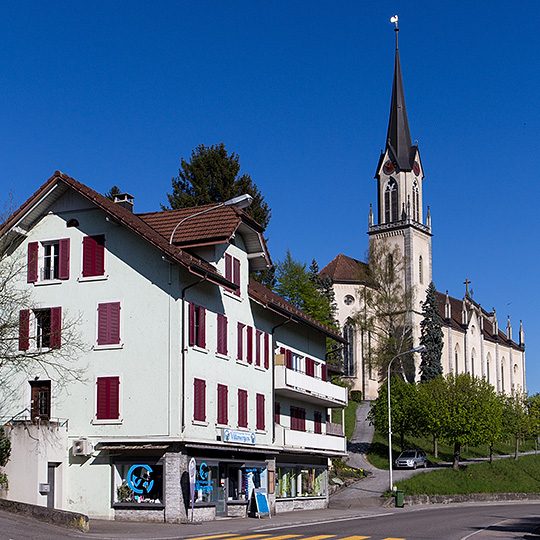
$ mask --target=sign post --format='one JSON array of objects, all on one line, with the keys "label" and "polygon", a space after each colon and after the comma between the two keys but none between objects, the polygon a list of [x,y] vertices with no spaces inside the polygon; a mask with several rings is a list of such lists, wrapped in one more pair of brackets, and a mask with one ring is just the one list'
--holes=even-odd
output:
[{"label": "sign post", "polygon": [[194,504],[195,487],[196,473],[196,462],[195,458],[191,458],[189,462],[189,474],[190,486],[191,508],[191,522],[193,522]]}]

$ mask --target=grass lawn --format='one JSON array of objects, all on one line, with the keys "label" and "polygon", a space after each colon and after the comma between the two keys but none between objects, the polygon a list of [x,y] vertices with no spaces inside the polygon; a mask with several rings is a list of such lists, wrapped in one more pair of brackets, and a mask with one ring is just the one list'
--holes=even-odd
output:
[{"label": "grass lawn", "polygon": [[[450,462],[453,460],[453,447],[439,442],[438,449],[439,458],[435,458],[433,452],[433,439],[424,437],[406,437],[405,442],[406,449],[412,449],[417,448],[422,449],[426,452],[429,463]],[[388,469],[388,440],[387,435],[381,434],[376,432],[375,434],[367,456],[369,462],[374,466],[381,469]],[[462,449],[461,458],[466,459],[489,456],[489,450],[486,444],[479,447],[472,447]],[[494,455],[514,454],[514,443],[510,441],[510,444],[500,443],[494,446]],[[534,440],[526,440],[520,444],[520,451],[530,451],[535,449],[534,444]],[[398,444],[398,437],[394,435],[392,448],[394,459],[398,456],[401,450]]]},{"label": "grass lawn", "polygon": [[409,479],[397,483],[397,487],[408,495],[426,494],[430,495],[439,494],[443,495],[481,493],[535,493],[540,492],[540,455],[528,455],[519,457],[517,461],[512,458],[497,459],[491,464],[487,462],[460,467],[460,471],[455,471],[451,468],[436,470],[426,473],[420,473]]},{"label": "grass lawn", "polygon": [[[352,401],[350,400],[347,407],[345,409],[345,434],[348,441],[352,438],[356,420],[356,410],[359,404],[358,402]],[[332,422],[342,424],[342,418],[341,409],[332,409]]]}]

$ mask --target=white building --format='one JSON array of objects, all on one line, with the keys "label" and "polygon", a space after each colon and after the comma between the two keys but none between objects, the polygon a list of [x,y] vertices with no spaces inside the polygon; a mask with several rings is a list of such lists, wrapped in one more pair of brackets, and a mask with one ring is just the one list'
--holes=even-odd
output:
[{"label": "white building", "polygon": [[[184,520],[193,501],[196,521],[245,514],[252,489],[265,488],[272,512],[327,505],[328,457],[346,455],[346,442],[341,426],[329,422],[329,409],[347,405],[347,391],[326,381],[325,337],[341,338],[249,277],[250,271],[266,267],[269,257],[260,226],[235,206],[203,207],[138,215],[133,213],[133,198],[126,194],[114,202],[58,171],[0,228],[0,236],[10,244],[9,256],[28,260],[19,286],[31,293],[33,308],[20,310],[19,349],[29,356],[44,349],[56,352],[61,361],[83,372],[83,380],[63,380],[36,364],[17,380],[13,394],[2,397],[2,416],[13,445],[11,460],[6,468],[11,486],[6,498],[108,518],[169,521]],[[67,359],[60,353],[67,348],[66,325],[73,320],[83,348]],[[194,457],[196,464],[195,494],[190,502],[188,463]]]},{"label": "white building", "polygon": [[[412,292],[413,304],[411,319],[414,346],[418,346],[420,337],[421,305],[427,288],[432,279],[432,232],[429,206],[424,220],[423,189],[424,173],[418,147],[412,144],[406,110],[396,32],[395,66],[386,147],[379,159],[376,171],[377,189],[376,217],[370,207],[368,232],[370,245],[383,242],[398,248],[405,261],[403,280],[405,289]],[[444,372],[466,372],[486,378],[500,392],[510,393],[513,389],[526,391],[524,332],[520,321],[519,342],[512,340],[512,328],[509,319],[506,328],[506,334],[499,329],[495,311],[487,312],[473,300],[467,279],[465,295],[461,301],[438,293],[438,307],[443,321],[444,345],[442,359]],[[349,344],[345,351],[344,372],[353,389],[362,391],[365,399],[376,399],[383,375],[370,362],[375,338],[351,324],[355,315],[364,309],[363,290],[367,286],[365,264],[356,259],[340,254],[319,272],[333,280],[339,320]],[[418,367],[419,354],[415,360]]]}]

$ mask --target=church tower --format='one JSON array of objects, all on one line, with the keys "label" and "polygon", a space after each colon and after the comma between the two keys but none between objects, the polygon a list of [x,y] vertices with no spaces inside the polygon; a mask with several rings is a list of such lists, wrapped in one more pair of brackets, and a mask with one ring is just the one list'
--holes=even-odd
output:
[{"label": "church tower", "polygon": [[424,222],[422,189],[424,177],[418,146],[412,144],[405,103],[398,45],[398,30],[396,21],[396,44],[394,73],[389,122],[385,150],[381,154],[375,175],[378,190],[377,213],[377,220],[375,224],[373,210],[370,208],[368,232],[371,246],[376,242],[386,242],[392,250],[396,245],[404,257],[404,283],[406,289],[412,291],[413,301],[413,326],[414,344],[418,345],[421,304],[425,297],[425,291],[432,279],[431,220],[428,206],[426,218]]}]

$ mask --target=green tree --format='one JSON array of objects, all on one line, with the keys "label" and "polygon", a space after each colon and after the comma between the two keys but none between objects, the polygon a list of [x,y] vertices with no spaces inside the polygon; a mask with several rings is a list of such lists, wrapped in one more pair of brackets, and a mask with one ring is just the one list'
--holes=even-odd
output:
[{"label": "green tree", "polygon": [[[392,431],[399,435],[399,442],[401,450],[405,450],[405,437],[408,435],[413,435],[417,434],[421,427],[422,416],[418,396],[418,386],[414,383],[407,383],[401,377],[395,376],[391,378],[391,409]],[[368,415],[368,419],[378,432],[382,434],[388,433],[388,397],[387,384],[381,386],[378,398],[372,402],[370,411]]]},{"label": "green tree", "polygon": [[224,144],[220,143],[209,147],[202,145],[193,150],[189,162],[182,158],[178,176],[172,179],[172,193],[167,195],[170,207],[172,209],[204,205],[216,202],[223,202],[245,193],[250,194],[253,198],[251,205],[246,209],[247,213],[265,229],[268,224],[271,216],[271,212],[261,193],[248,174],[239,175],[240,167],[239,156],[233,152],[229,156]]},{"label": "green tree", "polygon": [[456,374],[451,374],[433,379],[422,385],[422,414],[426,420],[427,427],[433,434],[437,434],[441,440],[454,446],[453,469],[458,470],[461,451],[463,445],[474,445],[492,442],[497,435],[501,419],[501,410],[500,402],[494,389],[485,379],[474,377],[467,373]]},{"label": "green tree", "polygon": [[526,436],[529,431],[529,419],[527,398],[524,393],[518,391],[514,391],[509,395],[500,394],[500,399],[502,404],[503,414],[503,431],[506,436],[511,436],[515,443],[515,451],[514,456],[516,460],[518,459],[520,439]]},{"label": "green tree", "polygon": [[537,453],[538,445],[538,439],[540,435],[540,394],[537,393],[528,397],[527,402],[528,406],[529,426],[530,433],[535,439],[535,450]]},{"label": "green tree", "polygon": [[443,340],[442,321],[438,312],[435,284],[431,282],[426,291],[426,298],[422,305],[422,313],[423,317],[420,323],[421,330],[420,343],[426,347],[421,353],[421,362],[420,366],[421,378],[421,382],[426,382],[442,375],[443,371],[441,360],[443,345]]},{"label": "green tree", "polygon": [[[0,426],[0,467],[4,467],[8,463],[11,453],[11,443],[10,439],[6,435],[3,426]],[[0,488],[8,489],[8,483],[7,474],[0,472]]]},{"label": "green tree", "polygon": [[103,195],[114,202],[115,197],[122,193],[119,187],[115,185],[113,185],[111,189]]},{"label": "green tree", "polygon": [[[382,381],[386,378],[388,365],[392,358],[412,348],[411,316],[412,308],[412,293],[404,288],[405,259],[398,247],[383,241],[370,243],[367,266],[364,270],[366,274],[360,277],[370,285],[363,287],[360,296],[364,303],[363,309],[359,310],[353,321],[362,330],[371,334],[374,344],[372,362],[378,368]],[[412,383],[415,379],[414,359],[412,355],[403,355],[392,365],[392,374],[399,373],[404,380]]]}]

